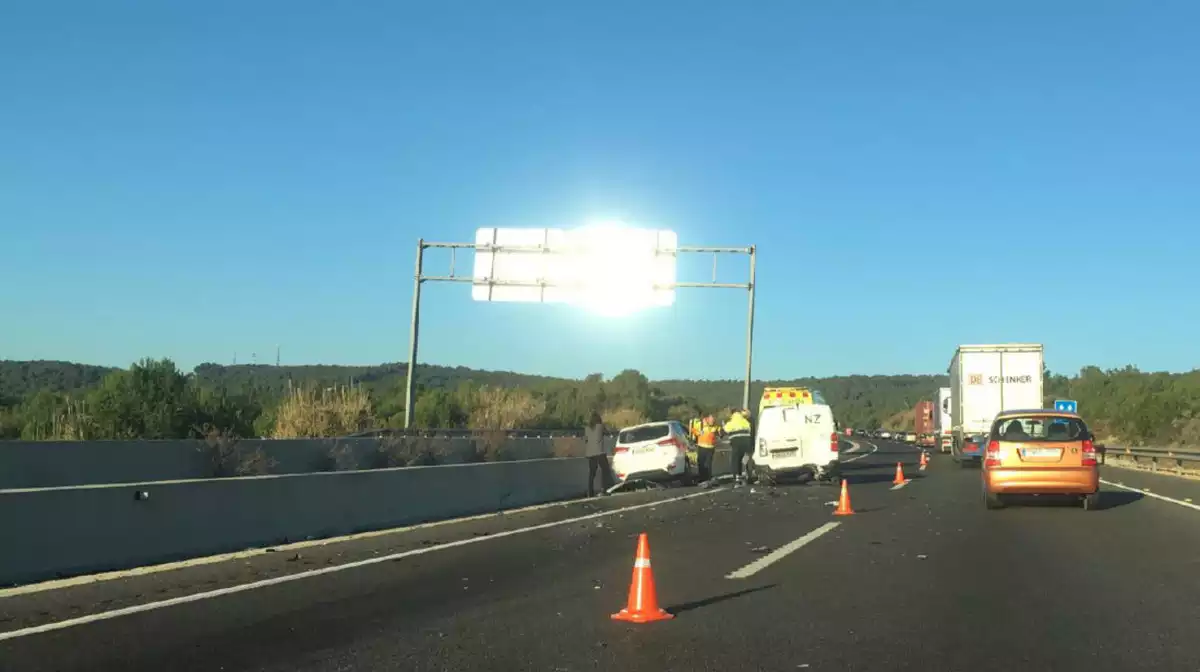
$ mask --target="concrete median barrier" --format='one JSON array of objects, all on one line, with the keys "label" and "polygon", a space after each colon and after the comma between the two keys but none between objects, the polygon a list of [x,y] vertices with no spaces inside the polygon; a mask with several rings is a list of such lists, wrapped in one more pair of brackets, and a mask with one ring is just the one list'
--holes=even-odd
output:
[{"label": "concrete median barrier", "polygon": [[13,584],[145,565],[307,539],[333,536],[466,516],[580,497],[586,492],[587,462],[582,457],[419,467],[195,480],[96,485],[0,491],[0,539],[4,540],[0,561],[0,584]]},{"label": "concrete median barrier", "polygon": [[373,469],[407,465],[418,456],[427,463],[457,464],[476,460],[481,452],[492,452],[491,458],[502,460],[541,459],[565,455],[555,448],[573,440],[568,438],[499,438],[484,436],[304,439],[245,439],[218,446],[199,440],[70,441],[0,441],[0,489],[35,488],[209,478],[246,473],[244,467],[252,468],[250,474],[292,474]]}]

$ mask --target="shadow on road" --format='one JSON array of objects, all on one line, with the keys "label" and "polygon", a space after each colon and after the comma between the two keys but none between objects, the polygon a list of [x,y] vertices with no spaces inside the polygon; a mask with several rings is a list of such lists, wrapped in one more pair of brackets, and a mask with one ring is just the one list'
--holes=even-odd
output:
[{"label": "shadow on road", "polygon": [[746,595],[774,588],[778,584],[769,584],[767,585],[745,589],[673,606],[666,607],[666,611],[676,615],[685,612],[701,608]]},{"label": "shadow on road", "polygon": [[1098,510],[1102,511],[1130,504],[1138,501],[1144,499],[1143,493],[1123,490],[1112,491],[1104,490],[1100,497],[1100,505]]},{"label": "shadow on road", "polygon": [[[1031,495],[1007,495],[1006,500],[1009,505],[1015,507],[1080,508],[1080,499],[1076,496],[1068,495],[1064,496],[1044,495],[1039,496]],[[1144,499],[1144,494],[1136,492],[1103,490],[1097,511],[1102,511],[1117,508]]]}]

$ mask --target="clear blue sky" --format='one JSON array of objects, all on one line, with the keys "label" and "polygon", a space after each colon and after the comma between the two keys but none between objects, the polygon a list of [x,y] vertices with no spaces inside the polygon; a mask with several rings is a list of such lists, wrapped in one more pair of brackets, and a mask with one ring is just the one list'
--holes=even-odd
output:
[{"label": "clear blue sky", "polygon": [[[943,371],[958,342],[1043,341],[1051,369],[1070,372],[1087,363],[1185,371],[1199,365],[1200,137],[1200,4],[1191,1],[819,2],[324,2],[289,0],[166,2],[14,0],[0,8],[0,359],[45,358],[123,365],[143,356],[170,356],[187,368],[204,361],[272,361],[278,343],[286,363],[373,363],[406,359],[415,240],[471,240],[477,227],[571,227],[601,215],[677,231],[683,244],[760,246],[755,377]],[[562,307],[474,303],[466,286],[429,285],[425,294],[421,362],[575,376],[637,367],[652,377],[738,378],[743,367],[745,296],[738,291],[684,290],[675,306],[615,322]],[[707,260],[685,266],[685,279],[706,279]],[[722,268],[722,279],[741,280],[745,262]],[[430,255],[429,270],[445,270],[449,257]]]}]

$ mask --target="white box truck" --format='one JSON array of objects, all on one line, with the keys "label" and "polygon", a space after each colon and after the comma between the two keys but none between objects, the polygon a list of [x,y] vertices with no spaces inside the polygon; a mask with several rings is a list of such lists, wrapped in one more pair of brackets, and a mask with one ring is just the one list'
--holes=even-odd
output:
[{"label": "white box truck", "polygon": [[967,441],[972,437],[987,435],[996,416],[1002,411],[1021,409],[1039,409],[1043,407],[1043,346],[1039,344],[996,344],[992,345],[959,345],[950,363],[951,401],[950,407],[952,438],[951,451],[954,459],[964,464],[981,461],[985,446]]},{"label": "white box truck", "polygon": [[952,441],[952,423],[950,410],[951,402],[951,387],[939,388],[937,407],[934,412],[935,430],[939,452],[944,453],[950,452]]}]

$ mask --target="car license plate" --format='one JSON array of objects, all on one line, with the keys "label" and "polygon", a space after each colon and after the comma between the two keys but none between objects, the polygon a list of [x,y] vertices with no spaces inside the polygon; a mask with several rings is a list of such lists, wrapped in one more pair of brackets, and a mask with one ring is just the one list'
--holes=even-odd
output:
[{"label": "car license plate", "polygon": [[1024,456],[1029,457],[1042,458],[1055,457],[1059,457],[1059,450],[1054,448],[1026,448],[1024,451]]},{"label": "car license plate", "polygon": [[771,451],[772,455],[781,456],[791,455],[796,453],[800,450],[795,447],[790,447],[792,448],[775,449]]},{"label": "car license plate", "polygon": [[633,451],[634,454],[646,454],[655,452],[656,447],[652,445],[650,446],[644,446],[636,448]]}]

